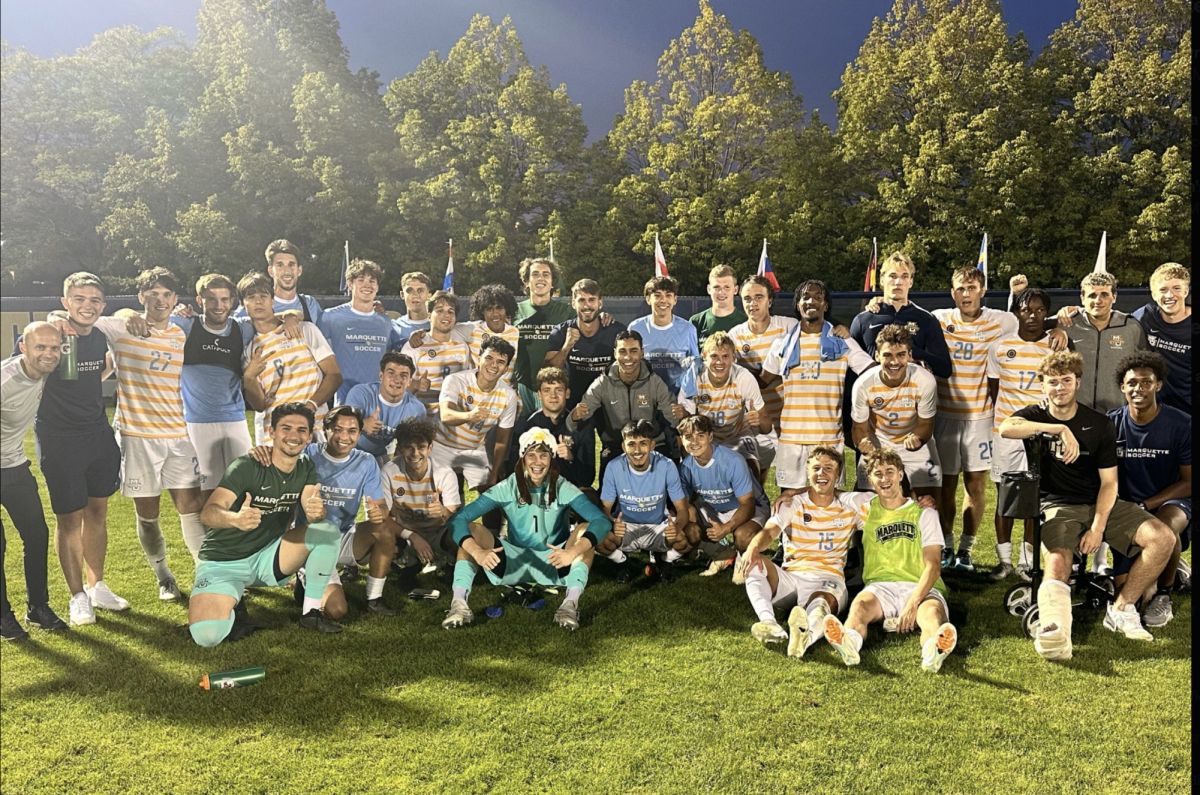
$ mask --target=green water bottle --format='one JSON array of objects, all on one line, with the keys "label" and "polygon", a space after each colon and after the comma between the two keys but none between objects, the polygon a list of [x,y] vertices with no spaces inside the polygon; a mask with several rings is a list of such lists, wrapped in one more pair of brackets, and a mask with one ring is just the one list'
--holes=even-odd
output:
[{"label": "green water bottle", "polygon": [[65,334],[61,348],[61,355],[58,373],[60,380],[73,381],[78,380],[77,359],[77,337],[72,334]]},{"label": "green water bottle", "polygon": [[261,682],[265,679],[265,670],[262,666],[243,669],[205,674],[200,681],[199,686],[206,690],[239,687],[246,687]]}]

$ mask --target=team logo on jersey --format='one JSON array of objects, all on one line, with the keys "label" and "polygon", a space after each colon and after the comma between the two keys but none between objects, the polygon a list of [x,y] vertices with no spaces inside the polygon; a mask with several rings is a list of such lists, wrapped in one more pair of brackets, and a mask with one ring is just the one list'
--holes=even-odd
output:
[{"label": "team logo on jersey", "polygon": [[987,337],[983,330],[977,330],[974,334],[976,340],[983,340]]},{"label": "team logo on jersey", "polygon": [[406,489],[402,486],[394,489],[394,492],[397,497],[401,497],[405,495]]},{"label": "team logo on jersey", "polygon": [[638,394],[637,397],[638,407],[649,407],[649,401],[648,397],[644,394]]},{"label": "team logo on jersey", "polygon": [[911,407],[915,405],[915,401],[911,398],[905,397],[898,400],[896,405],[900,407]]},{"label": "team logo on jersey", "polygon": [[1125,447],[1119,444],[1116,448],[1116,454],[1118,458],[1123,458],[1125,455]]},{"label": "team logo on jersey", "polygon": [[872,400],[874,406],[877,408],[881,408],[884,406],[885,402],[884,398],[880,397],[877,397]]},{"label": "team logo on jersey", "polygon": [[427,353],[428,358],[436,358],[437,354],[438,353],[434,350],[429,350]]},{"label": "team logo on jersey", "polygon": [[1111,347],[1119,349],[1124,347],[1124,338],[1120,335],[1113,335],[1110,339],[1110,343]]},{"label": "team logo on jersey", "polygon": [[743,344],[742,348],[742,352],[745,353],[749,353],[751,350],[751,346],[748,344]]},{"label": "team logo on jersey", "polygon": [[195,587],[201,589],[209,587],[209,581],[206,577],[195,581]]},{"label": "team logo on jersey", "polygon": [[905,328],[908,330],[910,334],[915,334],[919,331],[919,327],[917,323],[913,322],[909,322],[905,324]]},{"label": "team logo on jersey", "polygon": [[803,522],[808,523],[812,523],[812,515],[806,512],[802,516]]},{"label": "team logo on jersey", "polygon": [[845,526],[846,520],[842,518],[837,518],[833,520],[832,524],[837,527],[841,527]]},{"label": "team logo on jersey", "polygon": [[141,489],[142,481],[138,478],[131,478],[126,481],[126,484],[130,490],[137,491]]},{"label": "team logo on jersey", "polygon": [[890,541],[903,539],[912,540],[916,537],[916,525],[911,522],[901,521],[882,525],[876,529],[876,537],[880,543],[886,543]]},{"label": "team logo on jersey", "polygon": [[457,354],[454,356],[454,360],[459,363],[463,363],[465,360],[465,356],[462,354]]},{"label": "team logo on jersey", "polygon": [[1010,359],[1014,359],[1016,357],[1017,353],[1015,349],[1009,349],[1006,353],[1006,358]]},{"label": "team logo on jersey", "polygon": [[469,405],[473,404],[475,399],[473,395],[469,394],[465,396],[465,402]]},{"label": "team logo on jersey", "polygon": [[701,403],[709,403],[712,399],[710,395],[706,394],[702,394],[696,397],[696,402]]},{"label": "team logo on jersey", "polygon": [[946,327],[946,333],[951,334],[955,333],[955,327],[952,323]]}]

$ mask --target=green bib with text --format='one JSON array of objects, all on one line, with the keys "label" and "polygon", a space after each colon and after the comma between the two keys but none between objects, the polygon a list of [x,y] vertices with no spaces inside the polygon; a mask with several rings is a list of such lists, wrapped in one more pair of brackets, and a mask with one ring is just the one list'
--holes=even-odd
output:
[{"label": "green bib with text", "polygon": [[[919,582],[924,569],[923,548],[920,526],[921,506],[911,500],[899,508],[892,510],[884,508],[877,497],[870,502],[863,533],[864,561],[863,582],[867,584],[878,582]],[[932,587],[944,595],[948,592],[940,576]]]}]

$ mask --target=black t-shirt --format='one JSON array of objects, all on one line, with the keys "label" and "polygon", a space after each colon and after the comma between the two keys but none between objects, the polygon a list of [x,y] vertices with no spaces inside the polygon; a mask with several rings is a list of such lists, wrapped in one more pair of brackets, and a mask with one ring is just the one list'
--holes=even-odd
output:
[{"label": "black t-shirt", "polygon": [[[1099,473],[1101,469],[1116,468],[1118,464],[1115,428],[1106,415],[1082,404],[1078,404],[1076,413],[1070,420],[1064,421],[1054,418],[1047,409],[1035,404],[1016,411],[1013,416],[1033,422],[1066,425],[1080,444],[1080,456],[1074,463],[1067,465],[1060,461],[1061,445],[1056,438],[1044,445],[1040,463],[1040,492],[1043,500],[1056,503],[1083,505],[1095,505],[1101,484]],[[1028,450],[1035,442],[1029,439],[1026,443]]]},{"label": "black t-shirt", "polygon": [[[593,337],[581,336],[568,353],[565,367],[568,377],[570,396],[566,405],[568,412],[580,402],[588,387],[613,364],[616,334],[626,329],[625,325],[615,320],[609,326],[600,326]],[[548,338],[547,353],[561,350],[566,340],[567,329],[578,328],[578,317],[556,326]]]},{"label": "black t-shirt", "polygon": [[78,380],[72,381],[61,380],[57,369],[46,377],[43,395],[35,421],[35,433],[40,437],[76,437],[110,427],[105,410],[101,377],[105,367],[105,359],[109,349],[105,336],[98,329],[85,336],[75,336]]}]

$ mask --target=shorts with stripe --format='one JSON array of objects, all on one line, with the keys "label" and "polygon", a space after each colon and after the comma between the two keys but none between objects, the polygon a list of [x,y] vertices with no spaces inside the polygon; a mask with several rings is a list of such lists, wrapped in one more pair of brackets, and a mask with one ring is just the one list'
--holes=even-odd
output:
[{"label": "shorts with stripe", "polygon": [[992,457],[992,437],[993,419],[989,417],[974,419],[957,419],[939,414],[935,421],[935,437],[938,455],[944,474],[957,475],[964,471],[969,472],[986,471],[990,469]]},{"label": "shorts with stripe", "polygon": [[626,529],[625,534],[621,541],[620,549],[624,551],[635,551],[666,552],[669,547],[665,537],[665,531],[670,521],[669,519],[657,524],[635,523],[626,523]]},{"label": "shorts with stripe", "polygon": [[157,497],[166,489],[186,489],[199,487],[201,482],[198,458],[191,441],[186,437],[163,439],[135,436],[122,436],[120,440],[122,464],[122,495],[129,497]]},{"label": "shorts with stripe", "polygon": [[777,567],[778,584],[772,600],[772,605],[785,607],[793,605],[807,607],[817,592],[833,595],[837,602],[837,613],[844,613],[849,603],[848,592],[844,579],[831,574],[811,571],[789,571]]},{"label": "shorts with stripe", "polygon": [[[916,590],[918,583],[908,582],[876,582],[865,586],[862,593],[871,593],[879,602],[883,610],[883,620],[899,617],[912,594]],[[948,603],[943,595],[935,589],[931,589],[921,603],[934,599],[941,604],[944,618],[948,620],[949,614]]]},{"label": "shorts with stripe", "polygon": [[[776,448],[776,482],[780,489],[796,489],[808,486],[807,475],[807,460],[812,451],[817,445],[801,445],[779,442]],[[845,463],[844,442],[822,445],[832,447],[842,453],[843,460],[842,473],[837,485],[841,489],[845,488],[847,477]]]},{"label": "shorts with stripe", "polygon": [[205,490],[215,490],[229,465],[238,457],[248,453],[252,445],[249,431],[245,421],[208,423],[187,423],[188,436],[194,448],[199,467],[200,489]]}]

